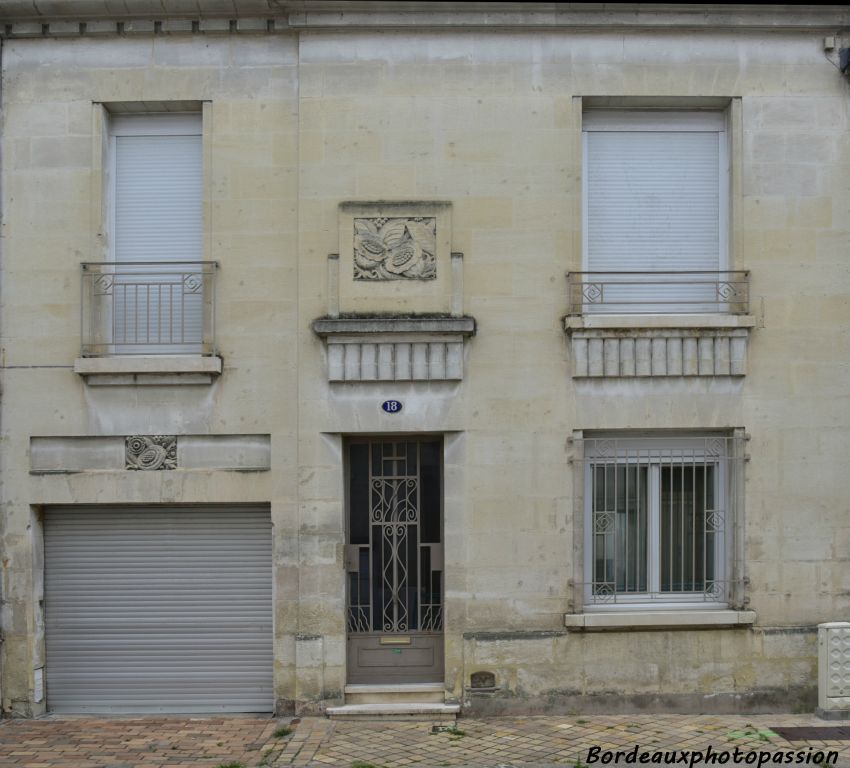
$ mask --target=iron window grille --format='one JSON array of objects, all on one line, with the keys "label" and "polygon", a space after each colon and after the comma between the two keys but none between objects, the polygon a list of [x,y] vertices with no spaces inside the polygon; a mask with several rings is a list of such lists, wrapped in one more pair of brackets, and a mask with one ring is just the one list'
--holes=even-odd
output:
[{"label": "iron window grille", "polygon": [[743,434],[723,435],[713,434],[702,436],[642,437],[618,436],[579,437],[575,442],[581,454],[576,481],[579,516],[583,530],[577,538],[584,546],[583,569],[576,601],[591,609],[626,609],[649,605],[656,609],[734,607],[743,605],[742,504],[744,447]]}]

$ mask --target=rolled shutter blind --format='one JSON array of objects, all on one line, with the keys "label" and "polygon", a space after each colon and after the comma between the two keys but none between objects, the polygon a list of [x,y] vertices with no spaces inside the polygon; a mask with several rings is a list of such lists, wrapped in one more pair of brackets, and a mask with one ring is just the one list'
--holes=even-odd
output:
[{"label": "rolled shutter blind", "polygon": [[270,712],[273,708],[272,671],[272,533],[269,508],[153,508],[51,508],[45,512],[45,601],[47,696],[49,709],[58,712]]},{"label": "rolled shutter blind", "polygon": [[[655,127],[651,130],[586,130],[586,231],[587,267],[588,271],[645,272],[700,270],[715,272],[721,268],[720,177],[720,132],[716,130],[659,130]],[[714,300],[714,288],[705,284],[708,275],[701,277],[702,285],[688,285],[688,277],[670,277],[670,286],[642,285],[640,276],[617,278],[627,284],[607,289],[606,303],[621,301],[623,309],[633,306],[664,311],[700,310],[698,305],[675,305],[676,298],[697,302],[702,295],[708,301]],[[642,279],[658,281],[650,276]]]},{"label": "rolled shutter blind", "polygon": [[115,195],[115,258],[122,262],[155,261],[198,261],[202,259],[202,215],[201,202],[202,156],[200,135],[148,135],[130,136],[120,135],[115,137],[116,164]]},{"label": "rolled shutter blind", "polygon": [[[195,121],[197,134],[177,133],[186,130],[186,116],[176,116],[174,133],[145,135],[144,118],[138,118],[132,125],[142,135],[127,135],[123,132],[115,137],[115,260],[122,263],[157,262],[199,262],[202,258],[202,147],[199,120]],[[140,266],[129,276],[116,281],[113,333],[114,341],[136,352],[193,352],[203,339],[203,294],[185,289],[197,283],[184,280],[185,269],[160,265],[152,268]],[[157,115],[157,129],[162,130],[163,118]]]}]

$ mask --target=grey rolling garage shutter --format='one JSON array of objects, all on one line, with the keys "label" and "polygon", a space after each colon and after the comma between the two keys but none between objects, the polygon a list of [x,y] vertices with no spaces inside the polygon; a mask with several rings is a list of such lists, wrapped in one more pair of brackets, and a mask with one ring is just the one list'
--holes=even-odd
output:
[{"label": "grey rolling garage shutter", "polygon": [[265,712],[273,710],[272,667],[272,547],[269,509],[245,508],[155,508],[51,508],[45,512],[45,585],[47,702],[54,712],[152,713],[157,712]]}]

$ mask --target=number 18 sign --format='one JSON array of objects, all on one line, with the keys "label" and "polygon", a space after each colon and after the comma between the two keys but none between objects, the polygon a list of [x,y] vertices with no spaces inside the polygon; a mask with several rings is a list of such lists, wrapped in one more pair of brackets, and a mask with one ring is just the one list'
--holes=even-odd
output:
[{"label": "number 18 sign", "polygon": [[400,412],[403,406],[401,401],[395,400],[386,400],[381,404],[381,408],[386,412],[391,414]]}]

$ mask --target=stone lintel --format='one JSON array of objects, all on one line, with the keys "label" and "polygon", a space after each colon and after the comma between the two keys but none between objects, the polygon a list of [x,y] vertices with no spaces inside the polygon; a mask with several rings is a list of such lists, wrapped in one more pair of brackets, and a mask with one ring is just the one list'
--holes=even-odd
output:
[{"label": "stone lintel", "polygon": [[[64,474],[86,472],[127,471],[127,441],[134,438],[144,440],[146,436],[36,436],[30,438],[30,474]],[[266,434],[248,435],[171,435],[170,440],[176,443],[174,456],[168,469],[195,470],[266,471],[270,468],[270,436]],[[138,466],[134,468],[150,471],[160,467]],[[149,440],[161,436],[147,436]]]}]

